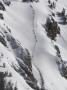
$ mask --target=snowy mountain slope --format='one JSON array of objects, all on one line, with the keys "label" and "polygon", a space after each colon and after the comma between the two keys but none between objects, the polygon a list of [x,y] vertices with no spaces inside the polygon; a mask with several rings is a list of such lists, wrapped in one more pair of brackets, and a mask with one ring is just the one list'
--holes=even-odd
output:
[{"label": "snowy mountain slope", "polygon": [[[26,88],[30,90],[32,90],[28,85],[29,85],[34,88],[36,89],[38,87],[37,85],[37,81],[34,77],[32,72],[31,59],[31,58],[27,49],[23,49],[21,45],[11,36],[11,32],[7,31],[2,27],[0,31],[0,49],[1,47],[0,52],[0,77],[1,81],[0,82],[1,84],[0,89],[5,90],[5,89],[9,89],[10,90],[12,87],[12,90],[15,90],[16,87],[16,90],[23,90],[21,89],[26,90],[23,88]],[[5,43],[2,42],[6,42],[6,46]],[[28,84],[27,86],[26,81]],[[24,80],[25,78],[25,82]],[[36,87],[35,85],[36,83]],[[9,88],[8,86],[9,84]]]},{"label": "snowy mountain slope", "polygon": [[[36,49],[34,57],[33,62],[37,64],[38,68],[39,66],[41,71],[42,71],[45,83],[48,88],[52,90],[65,90],[67,87],[66,88],[67,80],[62,77],[58,69],[58,67],[56,63],[56,61],[58,58],[56,56],[56,50],[54,48],[54,43],[55,43],[56,46],[57,44],[60,50],[61,56],[64,61],[66,61],[66,52],[67,54],[66,50],[67,46],[66,45],[66,36],[65,38],[66,32],[66,25],[63,25],[59,24],[61,36],[59,36],[57,37],[57,41],[55,41],[57,42],[52,43],[47,36],[46,32],[45,31],[41,25],[44,23],[45,23],[46,16],[47,17],[52,14],[50,13],[53,11],[56,15],[57,9],[53,10],[49,9],[48,6],[48,4],[46,0],[45,1],[41,1],[40,4],[38,2],[38,7],[36,4],[36,8],[34,5],[35,10],[38,10],[36,11],[37,23],[37,32],[36,30],[37,34],[38,42],[37,41]],[[63,7],[62,5],[62,9],[59,5],[61,2],[62,1],[58,0],[57,5],[59,6],[55,6],[60,9],[57,10],[61,9],[61,12]],[[56,17],[57,18],[56,16],[54,17],[56,21],[57,21]],[[65,2],[64,2],[65,5],[67,3]],[[63,2],[62,4],[63,5]]]},{"label": "snowy mountain slope", "polygon": [[[1,58],[0,63],[0,80],[1,78],[0,84],[1,82],[0,89],[3,90],[7,90],[5,89],[12,90],[32,90],[32,88],[36,88],[34,89],[38,88],[37,81],[34,77],[31,68],[32,70],[31,57],[28,50],[27,49],[23,49],[21,45],[18,40],[14,39],[15,35],[14,38],[11,33],[12,28],[13,29],[12,27],[10,31],[9,27],[9,23],[8,26],[5,20],[6,19],[8,18],[5,18],[5,14],[9,11],[1,11],[4,17],[4,18],[5,19],[0,21],[1,22],[0,27],[0,42],[1,46],[0,44],[1,51],[1,55],[0,60]],[[21,4],[20,2],[19,6]]]},{"label": "snowy mountain slope", "polygon": [[[51,15],[51,12],[54,12],[56,15],[56,12],[59,12],[56,10],[61,10],[61,12],[63,7],[66,9],[67,8],[65,4],[66,4],[66,0],[64,2],[64,4],[62,0],[58,0],[56,3],[57,5],[55,9],[51,10],[48,6],[47,0],[43,1],[43,0],[40,2],[40,5],[38,5],[38,8],[36,4],[36,7],[38,9],[39,13],[37,12],[36,11],[37,19],[37,33],[38,41],[36,49],[36,53],[35,53],[33,62],[37,64],[38,67],[40,67],[40,69],[42,72],[46,86],[51,90],[66,90],[67,86],[66,87],[67,81],[67,80],[62,77],[59,71],[57,66],[56,61],[58,58],[56,56],[56,50],[54,49],[54,45],[57,45],[59,47],[62,59],[65,61],[66,61],[66,53],[67,55],[66,48],[67,48],[66,41],[66,37],[65,37],[67,30],[66,32],[66,27],[67,25],[63,25],[59,24],[61,36],[60,35],[58,36],[56,41],[52,41],[52,43],[47,36],[46,32],[45,31],[42,27],[41,24],[45,23],[46,16]],[[54,18],[58,23],[57,19],[57,16],[55,16]],[[59,9],[56,9],[57,8]]]},{"label": "snowy mountain slope", "polygon": [[[39,0],[39,2],[33,2],[25,3],[20,0],[12,0],[8,6],[6,3],[1,0],[5,8],[5,10],[0,10],[1,16],[3,15],[3,19],[0,19],[0,77],[1,79],[0,84],[1,82],[0,89],[3,90],[45,90],[45,88],[48,90],[66,90],[67,88],[67,59],[67,50],[66,52],[67,46],[67,38],[66,40],[67,30],[66,32],[67,24],[66,18],[67,12],[67,7],[66,0],[62,1],[64,0]],[[5,85],[5,89],[4,87]]]}]

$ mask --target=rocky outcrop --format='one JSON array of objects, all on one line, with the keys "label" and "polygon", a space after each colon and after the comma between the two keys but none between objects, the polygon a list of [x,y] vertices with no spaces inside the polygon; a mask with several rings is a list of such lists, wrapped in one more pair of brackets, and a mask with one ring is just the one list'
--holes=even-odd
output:
[{"label": "rocky outcrop", "polygon": [[56,45],[55,44],[56,53],[58,58],[57,58],[56,62],[58,66],[59,71],[62,77],[66,78],[67,80],[67,61],[65,61],[62,59],[60,51],[58,46]]},{"label": "rocky outcrop", "polygon": [[22,0],[22,2],[39,2],[39,0]]},{"label": "rocky outcrop", "polygon": [[[18,67],[16,67],[12,61],[11,65],[11,69],[12,68],[22,77],[23,77],[26,82],[29,86],[35,90],[46,90],[44,89],[44,85],[43,83],[42,88],[39,87],[38,82],[34,75],[33,76],[32,67],[32,62],[31,61],[32,59],[28,50],[28,49],[22,47],[18,40],[15,39],[12,35],[11,31],[8,27],[6,28],[7,30],[4,29],[0,31],[0,41],[3,46],[5,46],[5,48],[10,49],[12,49],[12,53],[13,51],[17,64],[18,62]],[[5,86],[1,86],[0,89],[2,87],[3,89],[0,90],[4,90],[17,90],[17,89],[16,85],[15,88],[13,88],[12,83],[10,80],[9,82],[5,84],[5,78],[8,77],[6,78],[11,77],[12,77],[12,73],[10,74],[7,73],[7,70],[5,73],[1,72],[0,73],[1,73],[0,78],[2,78],[3,83],[1,84]],[[39,71],[41,79],[41,82],[43,82],[43,79],[40,71]],[[1,68],[4,68],[5,71],[5,65],[3,64]],[[0,59],[3,59],[1,57],[4,57],[4,55],[1,55],[1,56]],[[5,77],[1,77],[1,75],[3,76]],[[3,60],[0,61],[1,63],[2,61]],[[3,88],[5,87],[5,89]],[[9,45],[11,46],[8,46]]]},{"label": "rocky outcrop", "polygon": [[48,18],[45,25],[42,26],[45,28],[45,29],[47,33],[47,35],[51,40],[55,40],[55,39],[57,36],[57,34],[60,34],[60,29],[56,21],[52,18]]},{"label": "rocky outcrop", "polygon": [[4,37],[0,35],[0,42],[5,46],[7,46],[7,43],[6,42],[5,37]]},{"label": "rocky outcrop", "polygon": [[64,25],[67,24],[67,17],[65,8],[63,8],[61,12],[57,12],[57,16],[59,17],[60,21],[57,23],[62,24]]},{"label": "rocky outcrop", "polygon": [[12,3],[11,2],[10,0],[3,0],[4,4],[8,6]]},{"label": "rocky outcrop", "polygon": [[4,18],[2,13],[0,13],[0,19],[3,20]]},{"label": "rocky outcrop", "polygon": [[5,7],[3,3],[0,1],[0,10],[1,10],[5,11]]},{"label": "rocky outcrop", "polygon": [[9,75],[7,71],[2,71],[1,70],[1,68],[3,69],[2,70],[6,70],[5,69],[4,67],[1,67],[0,68],[0,90],[18,90],[16,85],[15,87],[14,85],[14,89],[11,81],[9,81],[6,85],[6,80],[4,79],[9,77],[10,79],[12,76],[12,74],[10,72]]}]

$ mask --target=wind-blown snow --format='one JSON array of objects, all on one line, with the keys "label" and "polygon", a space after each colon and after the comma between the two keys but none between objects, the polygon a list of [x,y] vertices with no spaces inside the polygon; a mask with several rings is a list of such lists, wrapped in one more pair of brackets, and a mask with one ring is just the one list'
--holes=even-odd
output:
[{"label": "wind-blown snow", "polygon": [[[53,41],[48,37],[45,29],[42,25],[46,23],[47,18],[52,15],[52,11],[53,13],[54,11],[55,17],[53,16],[54,19],[58,22],[59,22],[59,18],[56,14],[57,12],[61,12],[63,8],[67,9],[67,1],[65,0],[60,0],[56,1],[57,0],[51,0],[52,2],[55,1],[56,4],[56,8],[54,9],[53,10],[48,7],[48,0],[39,0],[39,2],[35,3],[37,2],[29,3],[24,3],[20,1],[22,0],[18,0],[16,1],[12,1],[10,6],[6,6],[5,4],[6,10],[7,11],[0,11],[3,13],[4,19],[5,20],[0,20],[0,30],[1,32],[8,28],[10,28],[11,32],[12,33],[8,35],[12,35],[20,44],[21,42],[21,46],[23,46],[23,48],[27,48],[29,51],[31,56],[32,62],[32,69],[34,77],[36,78],[38,82],[38,86],[41,87],[41,85],[40,76],[38,71],[36,67],[41,71],[44,81],[44,85],[47,90],[66,90],[67,88],[67,79],[61,76],[60,71],[59,72],[58,66],[56,62],[58,59],[57,55],[56,54],[56,48],[55,50],[54,45],[56,45],[59,47],[61,58],[62,56],[63,61],[67,61],[67,29],[67,24],[63,25],[58,23],[59,27],[60,27],[60,31],[61,35],[57,35],[56,40],[57,41]],[[11,72],[13,76],[12,78],[5,78],[6,82],[6,86],[8,82],[8,81],[12,81],[13,83],[17,83],[17,86],[18,90],[34,90],[29,86],[21,75],[16,72],[12,66],[14,65],[18,70],[19,66],[18,63],[16,59],[16,56],[9,42],[8,43],[6,37],[5,39],[7,43],[7,45],[6,47],[2,45],[1,41],[0,44],[0,54],[4,53],[2,54],[4,55],[3,59],[1,54],[0,60],[1,59],[0,63],[1,61],[0,66],[3,66],[3,63],[7,64],[6,65],[6,69],[4,70]],[[66,13],[67,15],[67,11],[66,9]],[[1,67],[0,68],[1,71]]]}]

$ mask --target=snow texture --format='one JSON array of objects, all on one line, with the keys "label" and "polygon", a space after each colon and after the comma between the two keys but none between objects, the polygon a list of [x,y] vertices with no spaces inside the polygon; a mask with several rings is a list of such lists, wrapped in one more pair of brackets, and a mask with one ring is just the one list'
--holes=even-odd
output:
[{"label": "snow texture", "polygon": [[67,0],[0,0],[0,90],[67,90],[67,30],[66,32],[67,26]]}]

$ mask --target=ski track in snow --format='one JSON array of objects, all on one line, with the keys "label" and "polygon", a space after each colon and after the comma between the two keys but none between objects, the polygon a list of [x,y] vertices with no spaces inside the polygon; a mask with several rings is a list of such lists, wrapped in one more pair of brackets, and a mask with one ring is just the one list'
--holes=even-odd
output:
[{"label": "ski track in snow", "polygon": [[[57,45],[59,48],[61,56],[64,61],[67,61],[67,30],[67,25],[63,25],[58,23],[59,27],[60,27],[60,31],[61,35],[58,35],[56,38],[56,43],[55,41],[51,42],[51,41],[48,37],[45,30],[41,25],[46,23],[46,19],[48,18],[52,11],[56,14],[56,12],[62,11],[63,7],[66,8],[66,15],[67,13],[67,1],[65,0],[59,0],[56,2],[55,0],[51,0],[52,2],[55,1],[56,3],[56,8],[52,10],[48,7],[48,0],[39,0],[39,1],[37,4],[36,2],[30,3],[21,3],[21,0],[16,0],[18,1],[12,1],[11,5],[8,7],[9,6],[4,6],[6,7],[6,11],[2,12],[4,17],[4,21],[0,20],[0,27],[0,31],[2,31],[1,29],[5,29],[6,26],[8,26],[11,30],[13,37],[14,37],[20,42],[23,47],[28,49],[31,55],[32,59],[32,64],[34,77],[38,80],[39,83],[37,84],[40,84],[40,77],[38,72],[35,66],[36,65],[38,67],[42,74],[44,81],[44,85],[47,90],[67,90],[67,80],[63,77],[61,75],[59,71],[58,66],[56,62],[56,60],[59,58],[56,55],[56,51],[54,47],[54,45]],[[18,66],[18,63],[16,61],[12,48],[9,49],[4,47],[0,42],[0,53],[2,53],[3,52],[5,56],[3,57],[5,58],[0,57],[1,60],[2,58],[2,65],[4,61],[5,62],[7,66],[9,72],[12,72],[13,76],[13,78],[11,80],[16,83],[17,82],[18,82],[17,84],[18,90],[33,90],[25,81],[23,77],[22,77],[11,67],[9,67],[13,65],[11,64],[14,63],[14,65]],[[58,18],[57,15],[53,18],[58,22]],[[6,77],[6,82],[10,81],[7,78]],[[10,47],[9,43],[8,46]],[[8,56],[8,60],[7,58]],[[1,62],[0,64],[1,66]],[[0,69],[1,71],[1,67]]]}]

